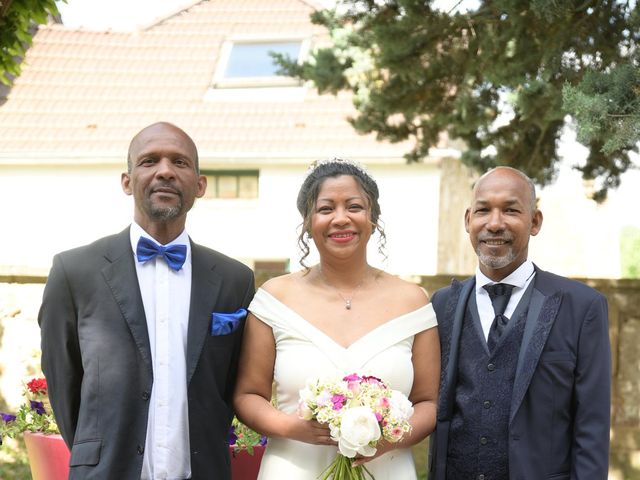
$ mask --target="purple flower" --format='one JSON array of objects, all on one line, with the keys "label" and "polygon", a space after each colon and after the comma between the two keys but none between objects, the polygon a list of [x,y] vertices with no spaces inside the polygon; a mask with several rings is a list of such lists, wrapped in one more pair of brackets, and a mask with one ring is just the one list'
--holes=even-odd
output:
[{"label": "purple flower", "polygon": [[46,413],[43,402],[32,400],[30,400],[30,404],[31,410],[32,410],[36,411],[39,415],[43,415]]},{"label": "purple flower", "polygon": [[5,423],[9,423],[16,420],[16,416],[14,415],[1,412],[0,413],[0,417]]},{"label": "purple flower", "polygon": [[266,445],[267,441],[267,437],[263,435],[264,436],[261,436],[259,444],[262,446]]},{"label": "purple flower", "polygon": [[229,445],[235,445],[237,441],[238,438],[235,432],[235,429],[232,425],[229,430]]}]

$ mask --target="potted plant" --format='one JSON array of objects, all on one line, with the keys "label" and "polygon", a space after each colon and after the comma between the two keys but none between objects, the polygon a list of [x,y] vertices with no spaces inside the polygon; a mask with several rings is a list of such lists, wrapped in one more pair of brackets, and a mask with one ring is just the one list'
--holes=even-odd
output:
[{"label": "potted plant", "polygon": [[[14,438],[21,433],[24,437],[33,480],[67,480],[69,473],[69,463],[70,453],[60,434],[48,400],[46,378],[35,378],[26,384],[24,394],[26,400],[15,415],[7,413],[0,412],[0,445],[3,438]],[[256,433],[240,422],[234,417],[230,431],[229,440],[233,480],[256,480],[260,463],[267,439]]]},{"label": "potted plant", "polygon": [[232,476],[233,480],[256,480],[258,473],[260,464],[267,440],[266,437],[262,436],[249,428],[234,417],[230,429],[229,440],[231,460]]},{"label": "potted plant", "polygon": [[69,477],[69,451],[60,434],[48,400],[46,378],[34,378],[26,384],[24,391],[25,402],[20,407],[16,415],[0,412],[0,443],[2,438],[12,438],[23,433],[33,480],[63,480]]}]

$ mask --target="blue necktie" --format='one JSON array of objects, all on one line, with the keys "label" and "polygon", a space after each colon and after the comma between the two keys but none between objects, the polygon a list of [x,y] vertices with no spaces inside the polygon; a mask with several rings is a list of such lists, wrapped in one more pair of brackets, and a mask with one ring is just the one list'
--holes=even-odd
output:
[{"label": "blue necktie", "polygon": [[178,244],[171,245],[167,247],[162,246],[143,236],[141,236],[138,242],[136,252],[138,261],[143,263],[156,257],[159,256],[163,257],[170,268],[177,271],[181,269],[185,261],[187,248],[186,245]]}]

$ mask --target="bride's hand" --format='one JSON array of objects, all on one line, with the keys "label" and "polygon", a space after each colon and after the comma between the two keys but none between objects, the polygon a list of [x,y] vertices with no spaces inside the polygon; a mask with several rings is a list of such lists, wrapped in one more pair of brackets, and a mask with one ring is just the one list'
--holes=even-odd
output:
[{"label": "bride's hand", "polygon": [[366,463],[385,454],[386,453],[396,448],[394,444],[386,441],[381,441],[376,448],[376,452],[373,456],[367,457],[357,455],[352,462],[352,466],[355,467]]},{"label": "bride's hand", "polygon": [[311,444],[322,445],[338,445],[335,441],[331,439],[330,430],[328,426],[320,423],[315,420],[304,420],[296,416],[292,418],[289,438]]}]

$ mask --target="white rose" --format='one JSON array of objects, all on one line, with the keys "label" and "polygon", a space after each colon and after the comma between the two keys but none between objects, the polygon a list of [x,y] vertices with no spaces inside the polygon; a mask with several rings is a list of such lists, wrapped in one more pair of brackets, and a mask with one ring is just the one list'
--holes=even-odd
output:
[{"label": "white rose", "polygon": [[307,385],[306,387],[300,390],[299,391],[299,395],[300,399],[306,403],[312,403],[315,399],[315,395],[313,391]]},{"label": "white rose", "polygon": [[413,405],[407,398],[404,394],[394,389],[390,398],[390,416],[395,419],[402,421],[403,420],[407,420],[413,415],[414,411]]},{"label": "white rose", "polygon": [[373,447],[369,446],[369,442],[375,442],[381,438],[381,432],[375,414],[369,407],[355,407],[346,410],[342,416],[338,446],[341,454],[346,457],[353,458],[358,454],[365,456],[373,456],[377,450]]},{"label": "white rose", "polygon": [[298,407],[297,411],[298,415],[301,419],[307,420],[311,420],[313,417],[313,412],[302,398],[301,398],[298,403]]}]

